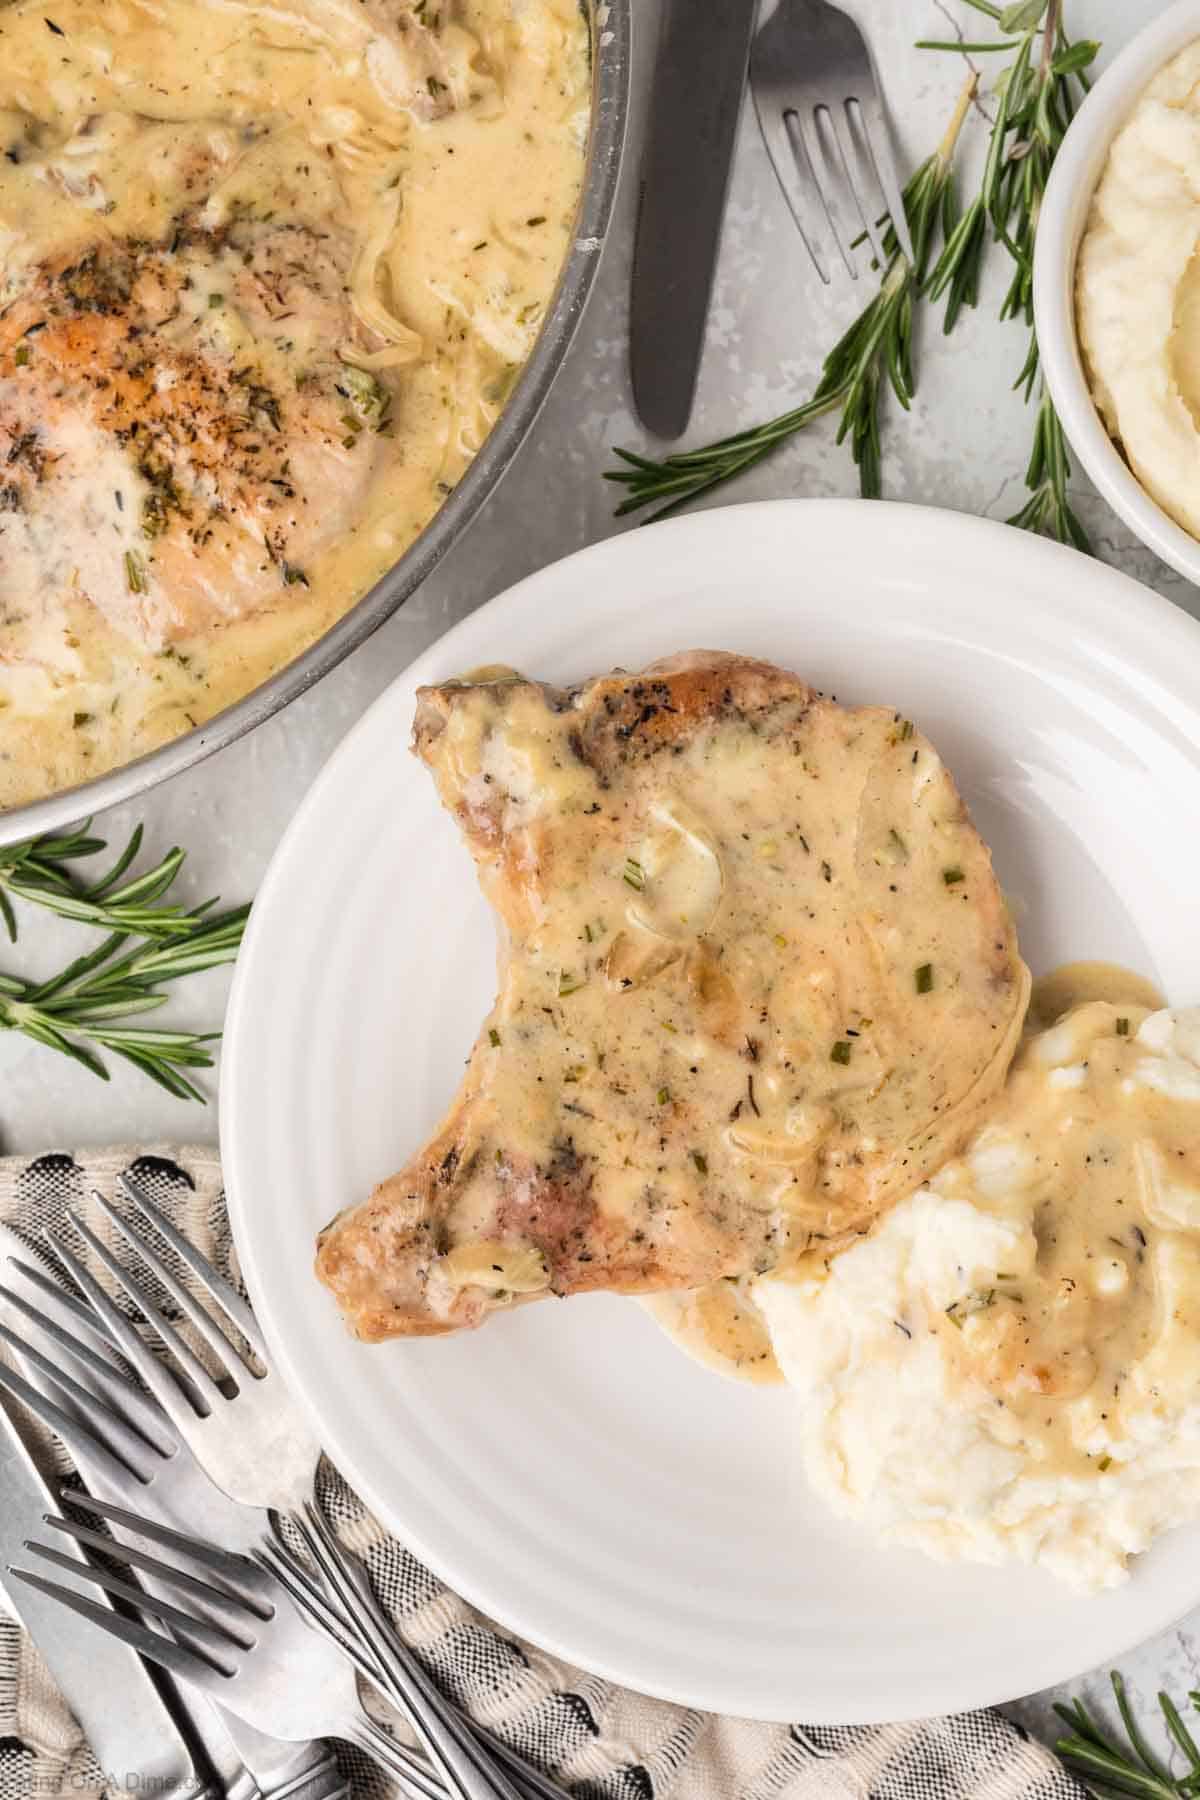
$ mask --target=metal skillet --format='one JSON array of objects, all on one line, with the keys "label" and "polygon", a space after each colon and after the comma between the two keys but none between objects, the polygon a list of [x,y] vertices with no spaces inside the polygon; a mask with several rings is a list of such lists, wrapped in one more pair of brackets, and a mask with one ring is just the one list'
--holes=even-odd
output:
[{"label": "metal skillet", "polygon": [[460,482],[427,527],[384,576],[305,652],[203,725],[103,775],[0,814],[0,846],[58,828],[135,797],[197,763],[263,723],[312,686],[353,651],[414,593],[481,509],[514,458],[549,393],[579,325],[599,263],[613,207],[624,140],[630,88],[632,0],[580,0],[589,22],[592,53],[592,111],[584,178],[572,242],[540,334],[502,414]]}]

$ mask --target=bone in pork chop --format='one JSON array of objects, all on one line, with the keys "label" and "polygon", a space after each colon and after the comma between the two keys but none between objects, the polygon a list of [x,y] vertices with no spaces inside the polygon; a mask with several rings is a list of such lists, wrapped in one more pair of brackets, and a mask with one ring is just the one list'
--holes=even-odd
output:
[{"label": "bone in pork chop", "polygon": [[473,1050],[462,1087],[435,1136],[409,1163],[321,1234],[316,1267],[359,1337],[369,1340],[471,1327],[513,1300],[607,1289],[630,1294],[689,1287],[778,1265],[818,1240],[860,1231],[952,1154],[1004,1079],[1027,1006],[1028,978],[987,850],[938,754],[911,722],[882,707],[842,707],[773,665],[698,651],[562,692],[508,673],[421,690],[414,742],[466,837],[510,941],[500,994]]}]

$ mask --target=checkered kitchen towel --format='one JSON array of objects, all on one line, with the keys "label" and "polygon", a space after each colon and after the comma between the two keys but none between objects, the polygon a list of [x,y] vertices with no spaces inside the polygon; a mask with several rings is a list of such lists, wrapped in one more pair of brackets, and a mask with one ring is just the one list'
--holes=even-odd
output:
[{"label": "checkered kitchen towel", "polygon": [[[996,1713],[979,1713],[877,1728],[789,1727],[710,1715],[650,1700],[553,1659],[488,1622],[447,1589],[377,1524],[349,1488],[328,1469],[322,1498],[345,1543],[366,1557],[376,1585],[406,1638],[464,1707],[585,1800],[1082,1800],[1083,1791],[1051,1755]],[[35,1241],[43,1228],[60,1225],[67,1204],[87,1212],[93,1186],[111,1194],[117,1173],[129,1169],[217,1266],[236,1271],[217,1158],[208,1148],[122,1150],[0,1161],[0,1217]],[[0,1800],[64,1794],[98,1800],[104,1787],[86,1746],[33,1649],[18,1628],[0,1616]],[[358,1800],[391,1800],[387,1780],[350,1751],[346,1764]],[[65,1474],[70,1466],[64,1454],[47,1443],[47,1452]]]}]

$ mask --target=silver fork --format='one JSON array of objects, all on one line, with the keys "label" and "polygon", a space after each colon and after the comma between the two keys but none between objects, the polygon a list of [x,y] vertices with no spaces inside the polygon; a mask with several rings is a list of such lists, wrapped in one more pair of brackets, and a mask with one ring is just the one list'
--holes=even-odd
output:
[{"label": "silver fork", "polygon": [[[388,1768],[404,1785],[403,1791],[426,1800],[444,1800],[444,1789],[430,1770],[412,1771],[393,1754],[400,1748],[358,1705],[348,1706],[330,1687],[319,1660],[298,1656],[286,1630],[280,1637],[280,1615],[291,1607],[259,1566],[246,1557],[181,1534],[145,1516],[91,1496],[67,1496],[63,1500],[116,1523],[128,1534],[172,1552],[170,1561],[86,1525],[48,1514],[45,1523],[80,1544],[102,1550],[108,1559],[153,1577],[155,1592],[105,1568],[85,1565],[47,1545],[29,1542],[25,1548],[41,1560],[68,1571],[127,1604],[138,1616],[123,1617],[74,1590],[26,1569],[11,1568],[12,1575],[51,1596],[214,1698],[227,1710],[284,1741],[306,1740],[314,1735],[339,1737],[354,1744]],[[171,1636],[154,1632],[143,1621],[148,1616],[167,1626]],[[178,1595],[184,1604],[159,1597],[163,1587]],[[309,1642],[323,1642],[309,1631]]]},{"label": "silver fork", "polygon": [[[202,1517],[205,1531],[217,1533],[240,1565],[255,1569],[247,1553],[259,1551],[271,1537],[265,1514],[232,1502],[209,1481],[169,1423],[98,1346],[87,1343],[84,1309],[28,1264],[10,1255],[7,1262],[30,1287],[46,1295],[59,1319],[7,1284],[0,1285],[0,1297],[26,1319],[57,1360],[1,1322],[0,1338],[19,1355],[37,1382],[0,1363],[0,1388],[44,1422],[88,1470],[87,1508],[120,1520],[128,1504],[165,1510],[168,1517]],[[293,1736],[259,1713],[237,1714],[260,1730],[287,1741],[305,1741],[324,1732],[357,1743],[386,1767],[404,1794],[416,1800],[446,1800],[445,1788],[426,1761],[385,1733],[363,1710],[351,1667],[336,1643],[313,1637],[307,1611],[294,1603],[298,1577],[293,1577],[285,1589],[262,1568],[257,1577],[262,1607],[272,1609],[270,1653],[313,1703],[306,1727]],[[121,1546],[128,1561],[135,1561],[141,1546]],[[60,1365],[64,1357],[88,1385]],[[55,1388],[65,1404],[52,1398],[45,1387]]]},{"label": "silver fork", "polygon": [[880,269],[888,265],[882,225],[889,217],[903,254],[912,261],[913,248],[880,92],[868,46],[859,25],[831,0],[780,0],[775,12],[758,30],[751,50],[750,75],[752,93],[764,141],[803,240],[822,281],[831,279],[823,257],[831,233],[851,278],[858,273],[851,249],[864,236]]},{"label": "silver fork", "polygon": [[111,1340],[143,1381],[204,1469],[228,1496],[247,1505],[271,1509],[293,1524],[318,1568],[332,1556],[341,1568],[351,1602],[341,1613],[343,1647],[356,1638],[374,1663],[376,1682],[405,1715],[452,1793],[474,1800],[562,1800],[562,1790],[493,1737],[474,1728],[436,1686],[380,1608],[364,1576],[330,1532],[323,1534],[314,1485],[321,1452],[279,1376],[271,1370],[266,1342],[246,1302],[137,1184],[123,1175],[121,1189],[152,1225],[224,1316],[224,1324],[197,1301],[142,1232],[96,1191],[91,1197],[118,1234],[176,1303],[212,1356],[222,1375],[216,1380],[175,1326],[156,1305],[143,1284],[75,1212],[68,1216],[97,1259],[137,1307],[168,1355],[168,1362],[155,1355],[84,1265],[51,1236],[46,1239],[53,1255],[85,1293]]},{"label": "silver fork", "polygon": [[[0,1250],[8,1280],[0,1280],[0,1302],[20,1316],[27,1329],[22,1336],[0,1319],[0,1340],[17,1353],[41,1387],[0,1363],[0,1391],[16,1398],[64,1441],[95,1498],[151,1510],[158,1523],[180,1525],[249,1556],[277,1579],[302,1617],[323,1631],[339,1654],[332,1666],[327,1655],[320,1662],[330,1691],[348,1704],[351,1694],[346,1659],[407,1713],[404,1697],[395,1681],[339,1605],[338,1594],[361,1600],[376,1628],[393,1631],[358,1564],[348,1564],[317,1506],[308,1514],[318,1547],[318,1566],[332,1575],[332,1599],[294,1557],[278,1548],[265,1511],[235,1502],[214,1486],[166,1416],[134,1383],[121,1367],[94,1314],[28,1262],[0,1226]],[[392,1768],[404,1793],[445,1800],[444,1790],[426,1765],[403,1745],[391,1744]],[[498,1755],[510,1757],[529,1800],[563,1800],[562,1790],[482,1732]],[[312,1653],[306,1633],[287,1646],[289,1659]],[[82,1285],[92,1277],[67,1255]],[[37,1302],[12,1284],[18,1278],[38,1297]],[[281,1649],[282,1619],[275,1633],[275,1646]],[[414,1658],[424,1685],[434,1687]],[[64,1405],[52,1398],[46,1388],[56,1389]],[[477,1730],[454,1714],[462,1729]]]}]

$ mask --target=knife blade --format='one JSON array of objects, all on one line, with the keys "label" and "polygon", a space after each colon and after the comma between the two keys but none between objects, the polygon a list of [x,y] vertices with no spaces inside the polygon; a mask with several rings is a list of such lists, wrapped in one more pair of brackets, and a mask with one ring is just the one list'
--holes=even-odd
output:
[{"label": "knife blade", "polygon": [[667,0],[654,74],[646,142],[642,157],[631,292],[631,376],[636,410],[646,428],[664,438],[677,438],[687,427],[697,383],[729,179],[746,81],[758,0]]},{"label": "knife blade", "polygon": [[201,1762],[177,1721],[166,1696],[169,1691],[131,1649],[72,1615],[54,1601],[8,1576],[9,1564],[29,1561],[22,1548],[26,1539],[44,1535],[43,1516],[61,1514],[53,1495],[38,1470],[7,1402],[0,1400],[0,1579],[10,1610],[30,1634],[94,1752],[109,1785],[152,1794],[161,1800],[197,1800],[209,1787]]}]

